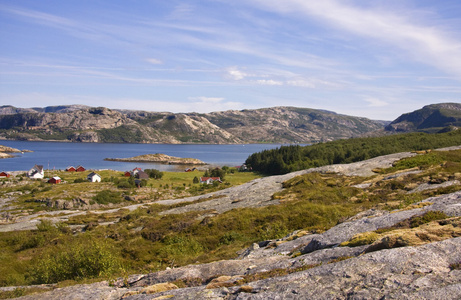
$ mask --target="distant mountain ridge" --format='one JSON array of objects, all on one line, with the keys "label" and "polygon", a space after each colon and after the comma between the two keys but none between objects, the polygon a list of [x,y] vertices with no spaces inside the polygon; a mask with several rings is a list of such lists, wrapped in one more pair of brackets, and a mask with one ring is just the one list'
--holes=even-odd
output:
[{"label": "distant mountain ridge", "polygon": [[461,103],[442,103],[440,104],[435,104],[424,106],[423,108],[410,113],[404,114],[385,127],[385,131],[396,132],[405,132],[420,131],[433,132],[441,130],[445,130],[449,127],[461,127]]},{"label": "distant mountain ridge", "polygon": [[358,136],[381,129],[385,126],[386,122],[338,114],[330,111],[291,107],[276,107],[248,110],[235,110],[207,113],[181,113],[114,110],[102,107],[90,107],[82,105],[67,105],[38,108],[18,108],[9,105],[0,107],[0,138],[23,140],[58,140],[78,142],[121,142],[144,143],[209,143],[214,144],[225,143],[229,144],[242,143],[315,143]]}]

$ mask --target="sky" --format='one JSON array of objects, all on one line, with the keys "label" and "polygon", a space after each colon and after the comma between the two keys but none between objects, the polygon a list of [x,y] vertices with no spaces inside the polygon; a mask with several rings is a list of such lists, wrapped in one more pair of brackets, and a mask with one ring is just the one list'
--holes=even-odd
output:
[{"label": "sky", "polygon": [[0,0],[0,104],[26,108],[73,104],[149,111],[182,113],[251,109],[279,106],[290,106],[328,110],[343,114],[379,120],[393,120],[402,114],[419,109],[426,105],[445,102],[461,103],[461,1],[457,0],[234,0],[167,0]]}]

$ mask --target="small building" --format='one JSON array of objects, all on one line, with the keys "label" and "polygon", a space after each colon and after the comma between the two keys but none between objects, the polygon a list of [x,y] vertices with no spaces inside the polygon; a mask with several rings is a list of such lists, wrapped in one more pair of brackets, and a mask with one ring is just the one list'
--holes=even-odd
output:
[{"label": "small building", "polygon": [[3,172],[0,173],[0,178],[8,178],[12,175],[8,173],[3,171]]},{"label": "small building", "polygon": [[30,169],[27,173],[27,177],[34,179],[43,179],[44,177],[44,172],[43,165],[34,165],[34,167]]},{"label": "small building", "polygon": [[76,168],[72,166],[70,166],[66,168],[66,171],[69,172],[75,172],[76,170]]},{"label": "small building", "polygon": [[126,171],[124,174],[125,177],[131,177],[132,175],[133,174],[129,171]]},{"label": "small building", "polygon": [[87,177],[87,180],[91,182],[101,182],[101,176],[98,174],[94,172],[90,173]]},{"label": "small building", "polygon": [[221,177],[200,177],[200,183],[205,184],[214,184],[212,183],[217,182],[222,183],[221,179],[219,178]]},{"label": "small building", "polygon": [[60,177],[56,176],[51,178],[48,181],[48,183],[54,184],[58,184],[62,182],[60,181],[62,181]]},{"label": "small building", "polygon": [[146,172],[142,171],[138,171],[134,176],[139,179],[149,179],[149,176]]},{"label": "small building", "polygon": [[137,173],[141,171],[142,171],[142,169],[138,167],[134,168],[131,172],[132,177],[133,176],[136,176]]},{"label": "small building", "polygon": [[76,172],[84,172],[86,169],[82,166],[81,165],[76,168]]},{"label": "small building", "polygon": [[196,170],[195,166],[194,168],[190,169],[190,168],[185,169],[185,172],[192,172]]}]

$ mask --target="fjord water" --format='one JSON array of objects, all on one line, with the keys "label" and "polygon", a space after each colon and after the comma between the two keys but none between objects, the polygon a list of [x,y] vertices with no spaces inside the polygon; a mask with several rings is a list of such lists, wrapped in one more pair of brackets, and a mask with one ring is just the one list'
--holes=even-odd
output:
[{"label": "fjord water", "polygon": [[88,169],[109,169],[121,171],[131,170],[136,167],[156,169],[163,171],[182,171],[187,166],[169,165],[165,164],[124,162],[104,161],[104,158],[126,158],[144,154],[153,154],[158,153],[185,158],[197,158],[213,166],[240,166],[253,153],[268,149],[279,148],[280,144],[215,145],[207,144],[132,144],[110,143],[85,143],[51,142],[13,141],[0,140],[0,145],[16,148],[20,150],[30,150],[34,152],[14,153],[14,158],[0,159],[0,171],[17,171],[28,170],[36,164],[43,165],[45,169],[65,169],[69,166],[76,166],[81,165]]}]

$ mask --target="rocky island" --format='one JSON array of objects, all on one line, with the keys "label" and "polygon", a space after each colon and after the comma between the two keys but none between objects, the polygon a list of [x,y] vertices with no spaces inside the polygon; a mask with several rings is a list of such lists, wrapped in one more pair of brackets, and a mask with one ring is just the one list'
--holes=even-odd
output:
[{"label": "rocky island", "polygon": [[181,158],[167,155],[165,154],[158,153],[154,154],[146,154],[128,158],[105,158],[106,161],[132,162],[150,162],[167,164],[190,165],[206,165],[206,163],[198,159],[192,158]]},{"label": "rocky island", "polygon": [[32,152],[33,151],[27,150],[21,150],[14,148],[1,145],[0,146],[0,159],[5,158],[11,158],[15,156],[9,153],[13,153],[30,152]]}]

